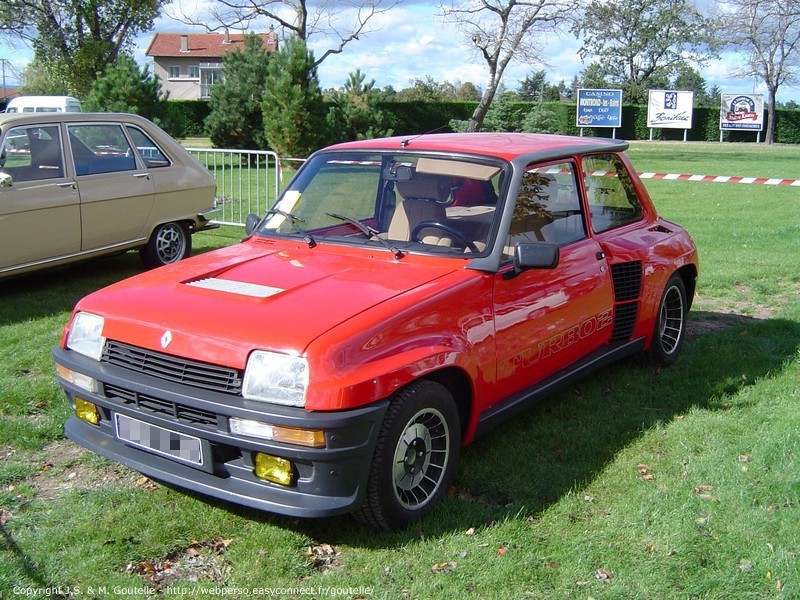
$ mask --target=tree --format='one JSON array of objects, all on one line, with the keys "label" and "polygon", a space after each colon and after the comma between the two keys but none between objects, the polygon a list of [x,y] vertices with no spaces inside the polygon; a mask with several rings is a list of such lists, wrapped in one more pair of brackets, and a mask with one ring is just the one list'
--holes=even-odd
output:
[{"label": "tree", "polygon": [[249,34],[244,37],[243,48],[227,53],[223,56],[224,72],[224,81],[213,86],[209,104],[211,111],[205,122],[211,140],[216,147],[242,149],[266,149],[268,145],[264,127],[262,106],[268,74],[270,55],[264,48],[262,38],[254,34]]},{"label": "tree", "polygon": [[365,82],[365,75],[356,69],[349,77],[342,89],[334,91],[331,95],[332,106],[328,112],[327,119],[329,129],[333,142],[357,140],[391,135],[386,115],[377,107],[380,100],[380,92],[374,86],[376,81]]},{"label": "tree", "polygon": [[278,154],[285,157],[304,157],[326,143],[325,109],[313,53],[308,50],[304,40],[294,37],[285,40],[278,52],[274,53],[270,60],[262,105],[265,135],[270,147]]},{"label": "tree", "polygon": [[608,82],[622,87],[626,101],[643,103],[647,101],[647,89],[661,87],[683,66],[691,62],[702,63],[701,49],[706,48],[707,40],[705,19],[685,0],[591,0],[586,10],[586,15],[573,28],[573,32],[584,40],[579,53],[582,59],[588,56],[601,57],[594,75],[601,75]]},{"label": "tree", "polygon": [[67,79],[67,86],[71,93],[81,96],[88,92],[94,79],[123,52],[131,46],[133,40],[138,34],[152,29],[154,20],[167,0],[57,0],[4,0],[0,13],[0,29],[4,34],[18,37],[32,44],[36,60],[45,65],[59,65]]},{"label": "tree", "polygon": [[94,81],[83,105],[85,110],[95,112],[120,112],[135,113],[157,122],[161,114],[160,85],[158,78],[150,74],[147,66],[140,70],[136,62],[130,55],[120,54],[115,62],[107,67],[101,76]]},{"label": "tree", "polygon": [[679,70],[671,87],[672,89],[693,92],[693,100],[695,106],[708,106],[713,105],[707,92],[705,79],[694,69],[688,66],[682,66]]},{"label": "tree", "polygon": [[766,85],[769,117],[765,141],[768,145],[775,142],[775,112],[777,91],[782,85],[796,82],[800,63],[800,0],[743,0],[733,3],[720,5],[721,14],[718,19],[720,32],[731,46],[745,54],[745,64],[736,74],[740,76],[751,76],[761,80]]},{"label": "tree", "polygon": [[479,131],[496,94],[507,66],[513,60],[541,62],[541,35],[552,32],[559,24],[563,23],[577,6],[577,0],[444,0],[439,6],[445,20],[459,27],[485,62],[489,71],[489,79],[482,96],[469,122],[468,131]]},{"label": "tree", "polygon": [[24,95],[68,95],[72,93],[67,83],[66,66],[61,63],[39,59],[34,59],[25,68],[22,74],[22,84],[19,92]]},{"label": "tree", "polygon": [[[284,36],[295,36],[308,44],[312,37],[319,36],[336,40],[333,46],[325,51],[314,63],[315,68],[331,55],[341,53],[347,45],[363,36],[375,31],[369,23],[399,4],[402,0],[319,0],[313,2],[309,0],[216,0],[210,7],[210,16],[199,17],[185,14],[175,15],[176,19],[192,25],[201,25],[212,31],[220,28],[249,29],[252,23],[264,18],[277,24],[284,30]],[[220,24],[209,27],[208,22]]]}]

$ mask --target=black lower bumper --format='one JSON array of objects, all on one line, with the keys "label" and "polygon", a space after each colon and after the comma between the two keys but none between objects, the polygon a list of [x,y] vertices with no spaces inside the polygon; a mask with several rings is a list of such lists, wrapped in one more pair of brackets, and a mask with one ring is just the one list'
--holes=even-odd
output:
[{"label": "black lower bumper", "polygon": [[[97,380],[100,384],[98,393],[89,393],[64,380],[58,379],[73,407],[78,397],[98,406],[100,422],[95,426],[72,415],[63,428],[67,437],[81,446],[157,480],[241,505],[285,515],[303,517],[322,517],[348,512],[359,505],[363,497],[378,430],[388,403],[380,401],[363,408],[333,412],[318,412],[254,402],[162,381],[91,360],[57,347],[53,353],[56,363]],[[202,464],[192,465],[133,445],[119,438],[114,424],[117,413],[163,429],[199,439],[204,449]],[[230,433],[228,422],[234,416],[277,425],[325,430],[326,448],[314,448],[247,437]],[[289,460],[296,474],[294,482],[287,486],[263,480],[254,474],[254,455],[259,452]],[[183,416],[201,413],[207,418],[201,423]]]}]

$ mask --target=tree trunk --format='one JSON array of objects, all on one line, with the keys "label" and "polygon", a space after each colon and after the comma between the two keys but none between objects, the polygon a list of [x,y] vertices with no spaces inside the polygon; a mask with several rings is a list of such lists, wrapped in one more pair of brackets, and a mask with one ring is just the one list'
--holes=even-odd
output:
[{"label": "tree trunk", "polygon": [[467,131],[472,132],[480,131],[482,127],[485,117],[490,107],[497,90],[498,85],[493,78],[485,91],[468,124]]},{"label": "tree trunk", "polygon": [[765,141],[767,145],[771,145],[775,142],[776,120],[776,103],[775,98],[777,90],[776,88],[768,87],[768,124]]}]

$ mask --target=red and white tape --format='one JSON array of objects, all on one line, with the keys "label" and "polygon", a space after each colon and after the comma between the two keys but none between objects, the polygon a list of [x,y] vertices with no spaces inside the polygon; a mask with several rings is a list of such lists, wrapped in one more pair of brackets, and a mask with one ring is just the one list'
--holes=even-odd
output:
[{"label": "red and white tape", "polygon": [[682,174],[646,173],[639,173],[639,177],[643,179],[652,179],[677,180],[707,182],[730,183],[756,184],[800,187],[800,180],[792,179],[765,178],[753,177],[696,175]]}]

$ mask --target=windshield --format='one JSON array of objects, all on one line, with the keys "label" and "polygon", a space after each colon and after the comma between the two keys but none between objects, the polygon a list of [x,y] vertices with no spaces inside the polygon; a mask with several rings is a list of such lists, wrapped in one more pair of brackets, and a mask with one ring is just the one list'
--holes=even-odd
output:
[{"label": "windshield", "polygon": [[471,256],[485,252],[494,228],[503,166],[500,162],[482,162],[471,159],[400,153],[350,153],[321,153],[310,160],[286,190],[262,223],[258,233],[269,235],[277,234],[302,237],[312,247],[319,243],[346,243],[386,247],[400,257],[405,251]]}]

